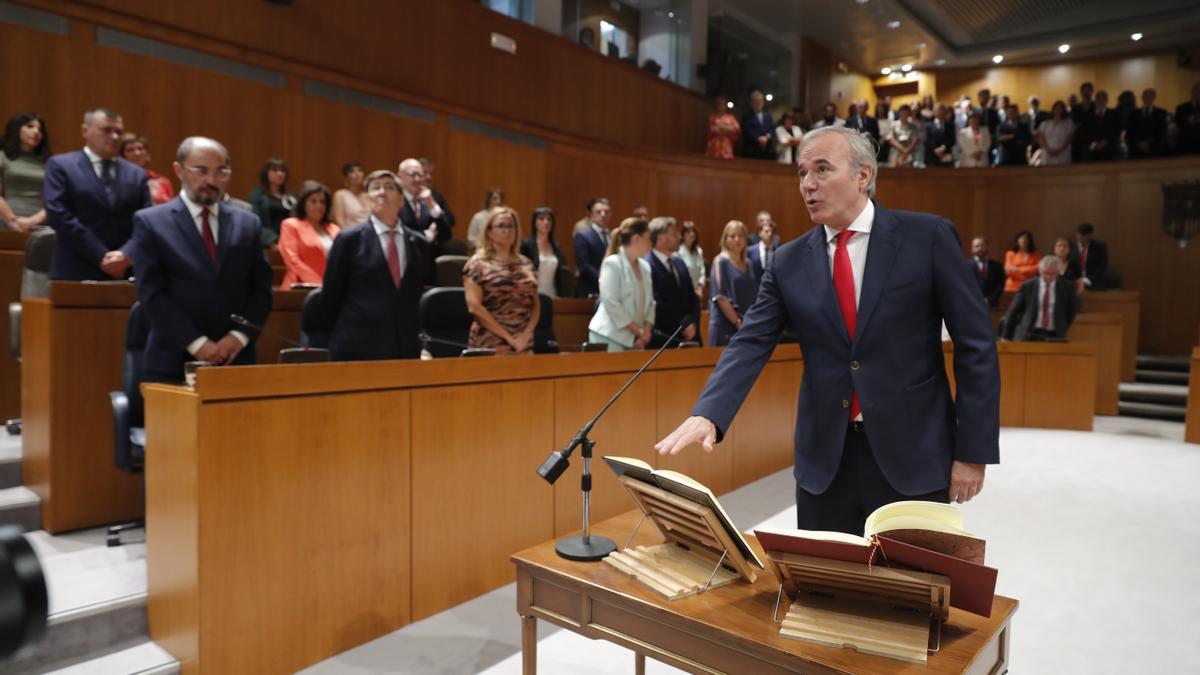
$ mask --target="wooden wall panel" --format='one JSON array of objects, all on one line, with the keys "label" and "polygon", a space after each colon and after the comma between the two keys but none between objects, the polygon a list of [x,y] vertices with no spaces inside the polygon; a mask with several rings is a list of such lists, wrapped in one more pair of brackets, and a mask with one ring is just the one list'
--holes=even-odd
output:
[{"label": "wooden wall panel", "polygon": [[1064,405],[1065,402],[1078,400],[1080,396],[1094,397],[1097,367],[1095,354],[1071,356],[1029,353],[1025,357],[1024,419],[1022,427],[1071,429],[1089,431],[1093,428],[1093,406]]},{"label": "wooden wall panel", "polygon": [[1117,415],[1119,411],[1119,387],[1121,379],[1122,331],[1121,316],[1114,314],[1080,313],[1069,329],[1068,339],[1073,342],[1089,342],[1095,345],[1097,365],[1096,373],[1095,412],[1100,415]]},{"label": "wooden wall panel", "polygon": [[1192,351],[1190,366],[1189,388],[1185,426],[1185,442],[1200,444],[1200,345]]}]

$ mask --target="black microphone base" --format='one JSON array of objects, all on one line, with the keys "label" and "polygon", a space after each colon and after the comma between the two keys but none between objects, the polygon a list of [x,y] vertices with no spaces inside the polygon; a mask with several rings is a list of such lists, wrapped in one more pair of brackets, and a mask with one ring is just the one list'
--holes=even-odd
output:
[{"label": "black microphone base", "polygon": [[570,560],[581,561],[599,561],[617,549],[614,541],[608,538],[591,535],[586,542],[582,536],[573,536],[559,540],[556,546],[556,551],[559,556]]}]

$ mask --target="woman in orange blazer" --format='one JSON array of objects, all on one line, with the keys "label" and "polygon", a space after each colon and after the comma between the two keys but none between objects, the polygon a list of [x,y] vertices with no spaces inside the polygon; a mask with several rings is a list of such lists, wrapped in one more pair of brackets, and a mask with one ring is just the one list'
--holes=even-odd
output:
[{"label": "woman in orange blazer", "polygon": [[1039,264],[1042,256],[1037,252],[1032,233],[1027,230],[1022,230],[1017,233],[1010,251],[1006,252],[1004,265],[1006,275],[1005,292],[1016,292],[1024,282],[1037,276]]},{"label": "woman in orange blazer", "polygon": [[340,231],[339,226],[330,220],[331,193],[327,187],[317,181],[305,181],[301,186],[292,216],[281,223],[279,246],[280,253],[286,266],[286,272],[280,287],[286,288],[295,283],[322,285],[328,252],[334,239]]}]

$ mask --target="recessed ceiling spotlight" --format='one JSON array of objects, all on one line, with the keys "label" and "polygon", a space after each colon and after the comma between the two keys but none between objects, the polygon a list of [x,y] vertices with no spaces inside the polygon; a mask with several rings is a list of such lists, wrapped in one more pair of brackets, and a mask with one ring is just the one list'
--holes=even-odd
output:
[{"label": "recessed ceiling spotlight", "polygon": [[857,4],[863,5],[868,3],[870,1],[868,0],[856,0]]},{"label": "recessed ceiling spotlight", "polygon": [[1143,34],[1139,32],[1134,32],[1136,33],[1131,34],[1130,38],[1134,41],[1139,41],[1143,38]]},{"label": "recessed ceiling spotlight", "polygon": [[913,68],[913,64],[909,63],[908,63],[901,65],[901,71],[905,73],[910,72]]},{"label": "recessed ceiling spotlight", "polygon": [[880,71],[882,75],[889,75],[892,71],[893,70],[889,67],[883,67]]},{"label": "recessed ceiling spotlight", "polygon": [[669,11],[668,13],[668,17],[671,18],[675,18],[675,14],[673,11]]},{"label": "recessed ceiling spotlight", "polygon": [[938,59],[935,61],[935,65],[941,66],[946,64],[946,60],[944,59]]},{"label": "recessed ceiling spotlight", "polygon": [[919,43],[917,43],[916,47],[918,50],[922,50],[926,48],[928,43],[922,42]]},{"label": "recessed ceiling spotlight", "polygon": [[999,64],[1004,60],[1004,56],[999,54],[992,56],[992,62],[995,64]]},{"label": "recessed ceiling spotlight", "polygon": [[727,103],[726,105],[728,109],[733,109],[734,107],[734,103],[731,101],[727,101]]},{"label": "recessed ceiling spotlight", "polygon": [[768,102],[773,102],[774,98],[773,94],[769,93],[768,92],[765,96],[765,100]]},{"label": "recessed ceiling spotlight", "polygon": [[1060,54],[1066,54],[1070,49],[1070,44],[1063,44],[1059,45],[1058,50]]},{"label": "recessed ceiling spotlight", "polygon": [[887,23],[887,27],[890,29],[898,29],[902,23],[898,20],[892,20]]}]

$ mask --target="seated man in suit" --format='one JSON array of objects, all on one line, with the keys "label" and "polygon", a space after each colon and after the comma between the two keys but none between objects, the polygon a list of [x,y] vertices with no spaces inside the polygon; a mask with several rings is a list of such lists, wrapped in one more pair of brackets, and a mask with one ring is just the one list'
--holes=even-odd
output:
[{"label": "seated man in suit", "polygon": [[135,274],[139,298],[151,323],[144,356],[147,381],[182,381],[185,362],[195,359],[217,365],[243,365],[256,363],[253,342],[259,329],[235,324],[230,315],[239,314],[258,327],[264,324],[271,307],[272,270],[261,245],[261,226],[256,215],[224,204],[222,198],[231,174],[228,151],[216,140],[191,136],[180,144],[173,167],[182,184],[179,196],[167,203],[140,211],[134,216]]},{"label": "seated man in suit", "polygon": [[611,236],[608,225],[611,214],[611,208],[608,200],[604,198],[597,198],[587,202],[588,213],[586,226],[575,231],[573,238],[573,245],[576,265],[578,269],[578,281],[576,287],[576,297],[584,298],[599,294],[599,269],[606,255]]},{"label": "seated man in suit", "polygon": [[679,336],[682,341],[700,341],[699,326],[699,299],[683,259],[673,255],[678,248],[681,240],[680,230],[674,218],[660,217],[653,219],[648,226],[652,249],[646,259],[651,269],[653,293],[656,307],[654,334],[647,346],[652,349],[660,348],[687,317],[692,320]]},{"label": "seated man in suit", "polygon": [[1094,227],[1091,223],[1084,222],[1077,226],[1076,241],[1072,251],[1079,264],[1079,268],[1082,275],[1084,286],[1093,290],[1103,290],[1108,270],[1108,263],[1107,248],[1104,242],[1093,239]]},{"label": "seated man in suit", "polygon": [[747,251],[750,268],[758,279],[762,278],[766,267],[769,263],[771,257],[780,244],[780,239],[775,231],[775,222],[769,218],[767,220],[759,223],[758,236],[758,241],[750,245]]},{"label": "seated man in suit", "polygon": [[368,175],[364,183],[365,189],[372,202],[372,212],[369,220],[342,231],[334,241],[329,253],[321,296],[321,313],[331,328],[330,347],[332,360],[372,360],[420,357],[418,304],[425,286],[433,283],[434,263],[430,244],[422,233],[401,225],[399,215],[404,199],[397,176],[390,171],[378,170]]},{"label": "seated man in suit", "polygon": [[984,237],[975,237],[971,244],[971,262],[978,281],[980,289],[990,308],[997,307],[1005,285],[1006,277],[1003,266],[1000,262],[990,258],[988,254],[988,239]]},{"label": "seated man in suit", "polygon": [[85,112],[82,129],[85,146],[82,150],[54,156],[48,160],[45,169],[43,195],[48,225],[53,228],[57,236],[49,278],[56,280],[102,280],[127,278],[134,257],[132,249],[133,215],[138,210],[152,205],[145,170],[117,156],[121,138],[124,131],[122,117],[117,113],[101,107]]},{"label": "seated man in suit", "polygon": [[403,201],[399,210],[400,221],[406,228],[424,233],[426,240],[431,244],[435,257],[442,242],[452,239],[454,222],[453,215],[436,200],[433,192],[426,184],[426,178],[422,164],[418,159],[410,158],[401,161],[397,175],[402,191]]},{"label": "seated man in suit", "polygon": [[1039,264],[1039,274],[1037,278],[1031,279],[1022,284],[1004,318],[1002,339],[1021,341],[1045,341],[1051,339],[1065,339],[1078,310],[1077,298],[1074,284],[1062,277],[1062,262],[1057,256],[1045,256]]},{"label": "seated man in suit", "polygon": [[772,143],[774,136],[774,122],[770,113],[764,111],[765,99],[763,92],[756,88],[751,91],[750,98],[750,109],[744,113],[740,121],[743,138],[742,145],[742,154],[746,158],[775,160],[776,156]]}]

